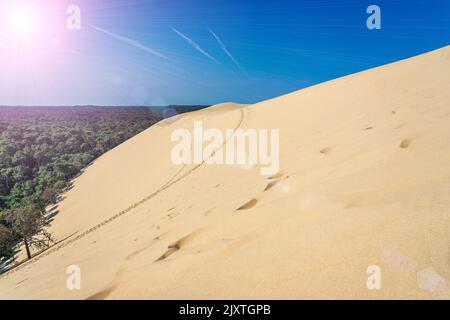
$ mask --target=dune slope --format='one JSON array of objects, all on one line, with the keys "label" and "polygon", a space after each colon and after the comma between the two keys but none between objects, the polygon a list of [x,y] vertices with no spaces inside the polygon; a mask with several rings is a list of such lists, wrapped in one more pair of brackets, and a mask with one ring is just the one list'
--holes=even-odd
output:
[{"label": "dune slope", "polygon": [[[248,106],[225,104],[165,120],[102,156],[74,182],[74,188],[66,193],[51,228],[58,240],[65,240],[27,264],[0,278],[0,299],[20,298],[25,299],[166,299],[216,299],[389,298],[450,299],[450,116],[450,46],[430,53],[342,78],[277,98]],[[192,129],[194,120],[202,120],[205,126],[218,129],[280,128],[280,173],[272,177],[261,176],[259,167],[221,165],[174,165],[170,158],[173,142],[169,139],[173,130],[179,128]],[[68,290],[66,267],[77,264],[81,270],[81,290]],[[381,272],[381,289],[368,290],[368,266],[378,266]]]}]

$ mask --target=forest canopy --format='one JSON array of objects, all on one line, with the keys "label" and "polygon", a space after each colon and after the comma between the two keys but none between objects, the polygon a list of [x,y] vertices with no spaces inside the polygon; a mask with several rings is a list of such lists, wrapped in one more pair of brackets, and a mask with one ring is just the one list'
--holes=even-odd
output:
[{"label": "forest canopy", "polygon": [[[58,195],[76,175],[96,158],[164,118],[165,114],[172,115],[201,108],[204,106],[180,106],[152,108],[146,107],[112,107],[79,106],[75,107],[0,107],[0,258],[11,254],[11,243],[33,237],[30,235],[24,236],[14,231],[11,214],[17,212],[35,217],[36,223],[43,224],[35,210],[43,213],[46,205],[56,202]],[[40,232],[42,228],[38,228],[33,232]]]}]

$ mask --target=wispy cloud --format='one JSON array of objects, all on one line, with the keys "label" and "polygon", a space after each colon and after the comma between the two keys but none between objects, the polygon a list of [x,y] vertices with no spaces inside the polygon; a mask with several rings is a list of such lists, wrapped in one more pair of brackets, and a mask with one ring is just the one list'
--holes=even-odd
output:
[{"label": "wispy cloud", "polygon": [[132,39],[109,31],[93,25],[90,25],[90,27],[111,37],[121,41],[127,44],[142,50],[148,53],[164,59],[169,60],[169,58],[163,54],[158,52],[147,46],[137,41]]},{"label": "wispy cloud", "polygon": [[198,44],[188,37],[176,29],[172,27],[172,30],[182,38],[186,41],[195,49],[211,60],[217,63],[219,63],[218,61],[203,49],[201,48],[199,44]]},{"label": "wispy cloud", "polygon": [[212,34],[219,44],[222,49],[226,54],[233,62],[239,70],[245,74],[248,74],[243,69],[238,62],[234,57],[229,51],[225,45],[216,33],[209,29],[210,33]]}]

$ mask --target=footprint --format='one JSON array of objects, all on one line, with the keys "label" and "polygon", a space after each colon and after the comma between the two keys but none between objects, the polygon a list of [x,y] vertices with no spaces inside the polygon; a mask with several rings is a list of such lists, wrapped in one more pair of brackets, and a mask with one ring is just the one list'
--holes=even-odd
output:
[{"label": "footprint", "polygon": [[268,177],[269,180],[279,179],[279,178],[283,177],[283,173],[281,172],[278,173],[272,176]]},{"label": "footprint", "polygon": [[238,210],[245,210],[253,208],[257,203],[259,201],[256,199],[252,199],[237,209]]},{"label": "footprint", "polygon": [[269,183],[268,183],[264,190],[262,191],[266,191],[274,187],[279,181],[273,181]]},{"label": "footprint", "polygon": [[413,140],[409,138],[407,139],[402,140],[400,144],[400,148],[401,148],[405,149],[409,147],[412,141]]},{"label": "footprint", "polygon": [[374,128],[371,126],[366,127],[364,130],[370,130]]},{"label": "footprint", "polygon": [[107,298],[115,289],[115,287],[109,287],[109,288],[102,290],[86,298],[86,300],[103,300]]},{"label": "footprint", "polygon": [[160,261],[165,259],[180,249],[180,248],[179,244],[174,244],[169,246],[167,251],[154,262]]},{"label": "footprint", "polygon": [[268,183],[263,191],[264,192],[269,190],[276,186],[278,186],[279,182],[280,182],[283,180],[289,179],[290,176],[289,175],[285,175],[281,172],[277,174],[268,178],[268,179],[270,182]]},{"label": "footprint", "polygon": [[172,212],[166,215],[170,218],[168,219],[172,219],[176,217],[182,213],[180,212]]},{"label": "footprint", "polygon": [[199,230],[197,230],[180,239],[174,243],[168,246],[168,248],[166,252],[156,260],[154,261],[157,262],[165,259],[168,257],[179,250],[187,244],[193,237],[193,236],[199,232]]},{"label": "footprint", "polygon": [[325,155],[329,153],[331,151],[332,147],[328,147],[324,148],[321,150],[320,151],[321,154],[325,154]]},{"label": "footprint", "polygon": [[204,213],[204,216],[208,216],[211,212],[212,213],[215,208],[214,206],[213,208],[211,208]]}]

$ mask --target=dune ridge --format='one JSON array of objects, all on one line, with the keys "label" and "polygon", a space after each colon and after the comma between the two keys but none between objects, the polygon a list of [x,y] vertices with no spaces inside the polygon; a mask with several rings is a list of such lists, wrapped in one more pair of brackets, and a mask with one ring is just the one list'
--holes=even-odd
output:
[{"label": "dune ridge", "polygon": [[[450,299],[450,167],[447,162],[450,157],[450,92],[450,46],[423,55],[341,78],[253,105],[223,104],[164,120],[102,156],[74,181],[74,188],[67,192],[51,228],[57,239],[66,239],[48,251],[0,278],[0,299],[198,299],[214,299],[393,298]],[[210,128],[228,129],[249,128],[280,129],[280,172],[270,177],[260,175],[259,168],[225,165],[174,165],[171,160],[171,132],[178,128],[191,129],[194,121],[202,121]],[[81,269],[81,290],[68,290],[66,267],[77,264]],[[369,290],[367,268],[374,265],[380,267],[382,277],[380,290]]]}]

